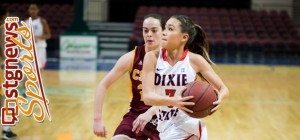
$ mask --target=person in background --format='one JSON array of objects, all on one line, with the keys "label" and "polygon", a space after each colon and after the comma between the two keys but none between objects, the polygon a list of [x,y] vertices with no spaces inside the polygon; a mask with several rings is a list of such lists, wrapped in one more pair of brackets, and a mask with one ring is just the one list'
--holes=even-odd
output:
[{"label": "person in background", "polygon": [[[47,20],[39,15],[39,6],[37,3],[33,3],[29,5],[28,12],[29,15],[32,19],[32,23],[33,33],[35,38],[36,52],[37,52],[38,64],[40,69],[44,69],[46,65],[47,61],[47,54],[46,47],[47,49],[47,44],[46,40],[50,39],[51,37],[51,33]],[[25,20],[25,22],[28,26],[29,24],[29,18]]]}]

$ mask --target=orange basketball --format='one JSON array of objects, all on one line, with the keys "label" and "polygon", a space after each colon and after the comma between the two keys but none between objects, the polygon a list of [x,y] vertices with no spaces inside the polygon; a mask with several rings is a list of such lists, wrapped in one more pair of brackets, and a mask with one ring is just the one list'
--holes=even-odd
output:
[{"label": "orange basketball", "polygon": [[195,104],[194,106],[185,106],[191,110],[193,110],[193,113],[188,113],[189,115],[190,116],[194,118],[202,118],[212,114],[211,109],[215,107],[213,104],[218,98],[217,94],[213,88],[209,83],[201,81],[195,81],[188,84],[186,90],[182,93],[182,97],[189,96],[194,96],[194,98],[190,100],[187,101],[192,102],[196,103]]}]

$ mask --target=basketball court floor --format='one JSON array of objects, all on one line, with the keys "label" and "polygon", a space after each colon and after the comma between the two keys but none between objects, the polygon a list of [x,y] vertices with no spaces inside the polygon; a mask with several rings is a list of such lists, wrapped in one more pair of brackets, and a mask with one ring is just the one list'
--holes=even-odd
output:
[{"label": "basketball court floor", "polygon": [[[300,67],[288,66],[243,65],[218,65],[213,67],[230,89],[230,96],[224,100],[220,109],[211,116],[204,118],[208,131],[209,140],[300,140]],[[98,83],[108,71],[84,70],[43,70],[43,81],[47,97],[50,101],[50,109],[53,121],[46,120],[42,123],[38,123],[34,121],[33,117],[26,117],[20,114],[20,121],[16,126],[12,128],[18,135],[18,140],[100,140],[93,133],[93,108],[95,89]],[[108,90],[104,107],[103,118],[108,131],[108,137],[103,139],[110,139],[116,127],[121,120],[123,115],[128,110],[130,97],[129,92],[129,75],[125,75]]]}]

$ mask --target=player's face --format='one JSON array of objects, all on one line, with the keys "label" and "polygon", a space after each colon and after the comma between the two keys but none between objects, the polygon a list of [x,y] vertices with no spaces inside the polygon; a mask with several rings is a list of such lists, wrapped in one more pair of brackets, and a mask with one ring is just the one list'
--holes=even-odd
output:
[{"label": "player's face", "polygon": [[159,20],[151,17],[145,19],[143,23],[143,37],[145,42],[145,46],[147,47],[151,47],[155,48],[159,47],[159,46],[161,42],[162,34],[162,28]]},{"label": "player's face", "polygon": [[163,32],[162,43],[162,47],[166,48],[168,50],[172,50],[176,49],[180,46],[184,45],[183,39],[182,39],[184,34],[181,32],[181,28],[180,25],[181,25],[180,21],[175,18],[171,18],[167,21],[165,29]]},{"label": "player's face", "polygon": [[31,18],[32,17],[36,17],[38,14],[39,10],[37,5],[35,4],[31,4],[29,7],[28,11]]}]

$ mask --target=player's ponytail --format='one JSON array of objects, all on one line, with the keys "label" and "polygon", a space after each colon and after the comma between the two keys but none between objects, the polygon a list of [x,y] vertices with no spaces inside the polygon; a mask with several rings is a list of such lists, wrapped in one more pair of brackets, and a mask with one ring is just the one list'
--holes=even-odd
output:
[{"label": "player's ponytail", "polygon": [[187,48],[192,52],[201,55],[208,63],[213,64],[209,56],[209,45],[207,37],[204,31],[199,25],[195,24],[193,26],[194,29],[192,29],[193,34],[186,45],[186,49]]},{"label": "player's ponytail", "polygon": [[[189,50],[190,51],[194,53],[199,54],[210,64],[214,64],[211,60],[209,56],[209,45],[207,37],[203,29],[199,25],[195,24],[194,25],[194,32],[195,32],[193,37],[195,38],[193,39],[191,38],[192,40],[188,46],[187,47]],[[200,72],[198,72],[197,75],[201,77],[201,79],[206,80]]]}]

